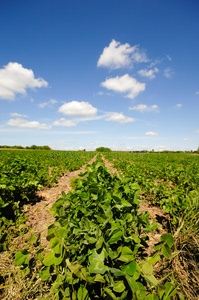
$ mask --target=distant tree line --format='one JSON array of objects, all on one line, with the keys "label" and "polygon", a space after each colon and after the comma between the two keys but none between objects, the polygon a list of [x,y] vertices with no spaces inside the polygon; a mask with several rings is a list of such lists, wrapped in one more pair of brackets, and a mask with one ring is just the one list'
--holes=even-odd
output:
[{"label": "distant tree line", "polygon": [[[164,153],[195,153],[199,154],[199,146],[198,149],[194,151],[193,150],[187,151],[183,151],[179,150],[177,151],[166,150],[160,151],[155,151],[153,148],[151,151],[147,150],[139,150],[127,151],[130,153],[161,153],[159,152]],[[104,147],[103,147],[96,148],[96,151],[99,152],[109,152],[112,150],[109,148]],[[127,152],[125,151],[120,151],[123,152]]]},{"label": "distant tree line", "polygon": [[35,146],[37,145],[27,146],[26,147],[15,145],[16,146],[1,145],[0,144],[0,148],[7,149],[7,148],[10,149],[23,149],[38,150],[53,150],[48,146],[47,145],[41,146]]},{"label": "distant tree line", "polygon": [[109,152],[112,150],[109,148],[104,147],[103,147],[96,148],[96,151],[99,152]]}]

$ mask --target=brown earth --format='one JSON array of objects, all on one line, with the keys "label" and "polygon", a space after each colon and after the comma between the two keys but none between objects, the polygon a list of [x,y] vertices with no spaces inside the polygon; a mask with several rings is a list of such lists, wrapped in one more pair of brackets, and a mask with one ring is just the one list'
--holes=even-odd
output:
[{"label": "brown earth", "polygon": [[[169,224],[169,219],[170,221],[169,215],[167,214],[160,208],[152,205],[148,199],[147,200],[146,202],[145,197],[143,194],[140,196],[143,201],[138,205],[140,206],[139,211],[141,213],[149,212],[149,223],[153,223],[154,218],[158,226],[158,230],[148,233],[147,234],[148,238],[149,236],[149,241],[147,241],[149,247],[146,250],[147,255],[149,255],[153,253],[154,249],[154,244],[160,242],[160,236],[165,233],[167,233],[167,229]],[[106,166],[109,170],[109,172],[113,175],[115,172],[118,176],[122,174],[115,168],[113,168],[113,164],[105,159],[103,158]]]},{"label": "brown earth", "polygon": [[41,244],[43,248],[48,248],[48,241],[46,240],[47,232],[47,228],[54,222],[54,218],[49,211],[52,206],[62,195],[62,190],[67,194],[72,188],[70,185],[72,179],[78,177],[79,174],[86,171],[86,165],[90,164],[91,164],[95,161],[96,157],[92,158],[87,164],[81,167],[79,170],[71,172],[65,172],[63,176],[58,178],[58,183],[54,187],[48,188],[44,188],[37,192],[35,200],[30,204],[26,205],[24,208],[24,212],[26,216],[27,220],[26,224],[28,228],[33,227],[33,234],[37,235],[41,231]]}]

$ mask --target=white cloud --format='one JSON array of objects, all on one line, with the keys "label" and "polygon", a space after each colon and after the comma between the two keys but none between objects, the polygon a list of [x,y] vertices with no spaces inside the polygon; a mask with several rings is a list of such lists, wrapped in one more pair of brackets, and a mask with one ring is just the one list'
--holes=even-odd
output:
[{"label": "white cloud", "polygon": [[38,129],[45,129],[43,130],[51,129],[51,126],[48,126],[48,125],[44,123],[40,123],[36,121],[28,121],[21,118],[17,118],[15,119],[10,119],[6,124],[13,127],[25,128]]},{"label": "white cloud", "polygon": [[176,109],[180,109],[182,106],[183,105],[179,103],[175,105],[174,108]]},{"label": "white cloud", "polygon": [[27,118],[28,116],[23,114],[15,113],[10,113],[10,116],[13,117],[23,117]]},{"label": "white cloud", "polygon": [[170,61],[172,61],[172,58],[168,55],[166,55],[167,59]]},{"label": "white cloud", "polygon": [[160,134],[156,132],[150,132],[152,131],[148,132],[145,132],[145,135],[148,136],[158,136]]},{"label": "white cloud", "polygon": [[53,124],[55,126],[61,126],[68,127],[72,127],[77,125],[77,122],[71,120],[67,120],[64,118],[60,118],[60,119],[55,121]]},{"label": "white cloud", "polygon": [[153,105],[149,106],[145,104],[139,104],[139,105],[131,107],[129,107],[129,110],[143,112],[159,112],[158,107],[157,105]]},{"label": "white cloud", "polygon": [[0,98],[5,99],[14,100],[17,93],[22,94],[26,94],[26,89],[29,88],[33,89],[34,88],[46,87],[48,84],[44,79],[40,78],[35,78],[34,75],[33,71],[30,69],[22,68],[24,67],[20,64],[15,62],[10,62],[0,70]]},{"label": "white cloud", "polygon": [[184,141],[192,142],[193,140],[188,138],[184,138]]},{"label": "white cloud", "polygon": [[194,133],[199,133],[199,129],[194,131],[196,132]]},{"label": "white cloud", "polygon": [[43,108],[47,106],[47,107],[51,107],[55,104],[59,102],[54,99],[49,99],[51,100],[41,103],[40,103],[37,105],[41,108]]},{"label": "white cloud", "polygon": [[122,44],[118,42],[113,39],[109,45],[109,46],[104,48],[103,52],[100,57],[97,64],[98,67],[106,67],[112,69],[112,70],[124,67],[132,67],[133,63],[147,62],[148,61],[147,57],[145,53],[139,49],[138,45],[133,46],[131,47],[128,43]]},{"label": "white cloud", "polygon": [[139,75],[143,77],[147,77],[151,79],[153,79],[157,76],[154,74],[159,72],[159,69],[155,67],[154,69],[146,70],[148,69],[143,69],[138,72]]},{"label": "white cloud", "polygon": [[110,121],[122,123],[128,123],[135,122],[135,119],[128,117],[125,116],[121,113],[115,113],[117,112],[108,114],[106,118],[105,119],[106,121]]},{"label": "white cloud", "polygon": [[172,78],[174,74],[174,73],[173,69],[168,67],[167,69],[166,67],[163,73],[163,75],[167,78]]},{"label": "white cloud", "polygon": [[162,59],[156,59],[152,62],[151,63],[151,64],[147,67],[152,68],[158,64],[160,64],[162,61]]},{"label": "white cloud", "polygon": [[122,76],[121,77],[117,76],[114,78],[105,79],[107,80],[103,82],[102,81],[101,86],[102,86],[110,90],[111,90],[122,93],[127,93],[126,97],[132,99],[136,97],[140,92],[145,90],[145,83],[141,83],[136,80],[136,79],[132,77],[127,74],[126,74]]},{"label": "white cloud", "polygon": [[63,104],[58,110],[59,112],[65,115],[72,116],[92,116],[96,115],[97,111],[97,109],[93,107],[90,103],[82,101],[83,102],[74,101]]}]

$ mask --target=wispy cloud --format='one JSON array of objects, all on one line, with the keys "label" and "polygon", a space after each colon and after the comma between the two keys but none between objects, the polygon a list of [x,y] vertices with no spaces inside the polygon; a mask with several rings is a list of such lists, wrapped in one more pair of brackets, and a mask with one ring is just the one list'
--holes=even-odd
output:
[{"label": "wispy cloud", "polygon": [[76,122],[72,120],[68,120],[64,118],[60,118],[59,120],[54,121],[53,125],[56,126],[57,126],[72,127],[77,125],[77,122]]},{"label": "wispy cloud", "polygon": [[145,135],[148,136],[158,136],[159,134],[160,133],[154,132],[148,131],[150,132],[145,132]]},{"label": "wispy cloud", "polygon": [[133,99],[134,98],[141,92],[145,90],[145,87],[146,85],[147,84],[138,82],[136,79],[130,76],[128,75],[130,74],[126,74],[122,76],[121,77],[117,76],[114,78],[110,78],[105,81],[101,83],[101,86],[113,91],[122,93],[126,93],[126,95],[125,97]]},{"label": "wispy cloud", "polygon": [[199,129],[194,131],[196,132],[194,133],[199,133]]},{"label": "wispy cloud", "polygon": [[29,88],[33,89],[36,88],[46,87],[48,84],[44,79],[40,78],[35,78],[32,70],[24,68],[22,65],[16,62],[10,62],[0,70],[0,98],[4,99],[13,100],[15,99],[16,94],[22,94],[22,95],[26,94],[26,89]]},{"label": "wispy cloud", "polygon": [[110,69],[113,70],[125,67],[132,67],[134,63],[148,62],[148,59],[144,51],[140,50],[138,45],[132,46],[131,47],[129,43],[121,44],[120,42],[116,41],[113,39],[109,45],[108,47],[105,47],[98,61],[97,66],[100,67],[105,67]]},{"label": "wispy cloud", "polygon": [[189,138],[184,138],[184,141],[192,142],[193,140]]},{"label": "wispy cloud", "polygon": [[182,104],[180,103],[177,104],[173,107],[176,109],[180,109],[182,106]]},{"label": "wispy cloud", "polygon": [[168,79],[173,77],[174,76],[174,72],[172,68],[168,67],[164,69],[163,75],[167,78],[168,78]]},{"label": "wispy cloud", "polygon": [[166,55],[166,56],[169,61],[172,61],[172,57],[171,59],[170,55]]},{"label": "wispy cloud", "polygon": [[50,99],[49,101],[43,102],[38,104],[38,105],[40,108],[51,107],[55,104],[59,102],[58,101],[54,99]]},{"label": "wispy cloud", "polygon": [[44,123],[40,123],[36,121],[28,121],[21,118],[15,118],[17,119],[12,119],[8,120],[6,124],[9,126],[23,128],[40,129],[46,130],[51,129],[51,126],[48,126],[48,125]]},{"label": "wispy cloud", "polygon": [[145,104],[139,104],[139,105],[131,107],[129,107],[129,110],[141,112],[141,113],[146,112],[159,112],[158,106],[156,105],[151,105],[149,106]]},{"label": "wispy cloud", "polygon": [[24,114],[14,113],[10,113],[10,116],[13,117],[18,117],[21,118],[19,117],[25,118],[29,117],[28,116]]}]

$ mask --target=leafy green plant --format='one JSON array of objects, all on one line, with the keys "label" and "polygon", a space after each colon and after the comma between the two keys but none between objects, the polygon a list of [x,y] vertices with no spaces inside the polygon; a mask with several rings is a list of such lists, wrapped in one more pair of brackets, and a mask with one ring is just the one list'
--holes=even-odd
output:
[{"label": "leafy green plant", "polygon": [[[100,299],[170,299],[176,293],[175,286],[171,283],[159,285],[153,274],[153,265],[159,261],[161,252],[165,258],[172,256],[170,248],[173,244],[172,234],[164,235],[153,256],[148,259],[145,258],[145,250],[147,246],[147,233],[158,228],[155,222],[149,224],[148,213],[138,213],[140,188],[137,183],[132,183],[130,179],[111,175],[105,167],[100,155],[94,164],[87,166],[87,171],[74,181],[75,191],[66,194],[62,191],[62,196],[52,207],[51,211],[56,220],[48,229],[47,239],[50,243],[51,251],[46,254],[42,261],[40,272],[40,279],[51,281],[54,299],[75,299],[79,300]],[[30,254],[26,249],[16,254],[16,263],[20,266],[29,265],[28,260]]]}]

